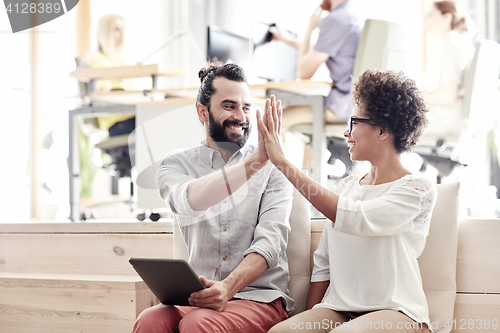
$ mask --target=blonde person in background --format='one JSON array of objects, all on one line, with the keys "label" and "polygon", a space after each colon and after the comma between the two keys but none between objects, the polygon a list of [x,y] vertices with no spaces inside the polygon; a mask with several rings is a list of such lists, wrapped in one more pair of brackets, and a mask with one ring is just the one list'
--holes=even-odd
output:
[{"label": "blonde person in background", "polygon": [[[123,17],[113,14],[109,14],[101,17],[98,24],[97,36],[98,42],[98,51],[90,56],[85,62],[86,66],[93,68],[103,68],[123,66],[130,66],[133,64],[122,56],[122,51],[124,40],[125,25]],[[114,90],[133,90],[133,85],[131,80],[98,80],[96,88],[100,92],[104,92]],[[136,117],[133,115],[115,115],[111,116],[103,117],[98,118],[98,125],[101,130],[107,130],[116,123],[124,121]]]},{"label": "blonde person in background", "polygon": [[[133,65],[132,63],[126,60],[121,54],[123,45],[125,28],[124,19],[120,16],[112,14],[108,14],[101,17],[98,24],[97,36],[98,42],[98,51],[90,56],[86,61],[87,66],[94,68],[102,68]],[[97,91],[103,91],[118,90],[122,89],[126,90],[131,88],[130,82],[125,80],[99,80],[97,86]]]},{"label": "blonde person in background", "polygon": [[455,3],[451,1],[439,1],[432,4],[426,18],[427,38],[427,68],[425,80],[424,96],[431,105],[431,111],[428,116],[430,123],[425,134],[439,134],[445,136],[453,135],[458,138],[465,128],[465,124],[461,109],[462,103],[464,71],[474,54],[474,48],[470,39],[467,19],[464,14],[459,12]]},{"label": "blonde person in background", "polygon": [[[90,133],[95,132],[95,128],[108,132],[110,137],[118,135],[131,133],[135,128],[135,114],[117,114],[95,118],[91,118],[87,121],[93,126],[86,126],[82,121],[79,125],[79,144],[81,148],[79,152],[80,159],[81,197],[79,210],[82,215],[85,206],[89,206],[95,203],[92,197],[92,191],[95,172],[95,167],[91,159],[92,153],[94,146],[90,140]],[[112,14],[108,14],[101,17],[98,24],[97,36],[98,44],[98,51],[92,55],[84,57],[82,62],[84,67],[97,68],[104,68],[133,65],[121,55],[124,39],[124,19],[120,16]],[[96,88],[98,92],[105,92],[115,90],[133,90],[131,80],[98,80],[96,84]]]}]

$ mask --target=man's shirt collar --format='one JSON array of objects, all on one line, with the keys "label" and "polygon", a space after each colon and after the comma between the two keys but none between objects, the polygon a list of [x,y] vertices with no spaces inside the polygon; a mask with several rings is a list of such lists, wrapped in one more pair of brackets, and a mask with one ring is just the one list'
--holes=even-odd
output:
[{"label": "man's shirt collar", "polygon": [[[211,168],[214,168],[214,160],[218,158],[222,159],[222,155],[218,151],[211,148],[206,145],[206,139],[201,141],[200,146],[199,152],[200,160],[204,163]],[[249,147],[248,143],[238,150],[229,158],[228,163],[234,160],[238,160],[244,157],[248,151]]]}]

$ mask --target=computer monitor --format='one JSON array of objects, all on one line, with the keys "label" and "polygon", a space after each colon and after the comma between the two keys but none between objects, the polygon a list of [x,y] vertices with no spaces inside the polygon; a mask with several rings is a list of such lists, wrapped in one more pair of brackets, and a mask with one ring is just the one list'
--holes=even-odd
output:
[{"label": "computer monitor", "polygon": [[224,63],[235,63],[244,69],[248,73],[251,67],[251,52],[250,39],[245,37],[234,34],[215,26],[208,26],[207,45],[207,56],[209,61],[220,61]]},{"label": "computer monitor", "polygon": [[[271,30],[275,24],[268,24],[261,22],[255,22],[253,28],[253,76],[277,82],[284,81],[294,81],[296,78],[297,55],[297,50],[293,47],[281,41],[272,40]],[[297,37],[296,33],[288,31],[293,37]]]}]

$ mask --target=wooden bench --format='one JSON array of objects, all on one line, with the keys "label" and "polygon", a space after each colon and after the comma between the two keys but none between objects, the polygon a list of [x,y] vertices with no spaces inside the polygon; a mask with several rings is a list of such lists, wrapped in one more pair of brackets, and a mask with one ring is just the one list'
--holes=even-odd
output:
[{"label": "wooden bench", "polygon": [[0,225],[0,332],[130,332],[138,314],[146,308],[158,303],[157,300],[128,262],[129,257],[172,258],[172,232],[171,223],[87,223],[44,223],[4,224]]},{"label": "wooden bench", "polygon": [[[460,220],[457,259],[457,295],[455,303],[455,320],[453,324],[455,332],[500,332],[500,219],[469,219],[471,220]],[[484,326],[489,323],[490,328]],[[492,323],[495,319],[497,324]]]},{"label": "wooden bench", "polygon": [[[168,222],[122,223],[86,223],[46,223],[0,224],[0,333],[49,332],[130,332],[137,315],[144,309],[158,302],[127,261],[131,257],[173,258],[173,245],[172,224]],[[454,317],[454,332],[500,332],[500,229],[500,220],[460,220],[457,266],[457,292]],[[311,258],[321,236],[324,220],[312,220]],[[494,329],[494,319],[498,325]]]}]

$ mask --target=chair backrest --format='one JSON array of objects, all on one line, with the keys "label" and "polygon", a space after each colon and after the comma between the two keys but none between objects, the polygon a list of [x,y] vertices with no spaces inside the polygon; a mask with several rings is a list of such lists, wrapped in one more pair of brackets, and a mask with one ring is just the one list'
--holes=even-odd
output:
[{"label": "chair backrest", "polygon": [[154,209],[165,207],[165,204],[159,195],[155,180],[155,176],[162,158],[169,152],[176,150],[188,149],[199,146],[201,141],[205,138],[205,129],[200,123],[197,113],[191,101],[169,103],[167,98],[165,103],[155,103],[146,106],[138,105],[136,109],[136,127],[134,131],[135,158],[132,162],[138,174],[136,179],[137,189],[137,208],[146,209]]},{"label": "chair backrest", "polygon": [[295,300],[295,307],[294,314],[301,312],[305,310],[306,303],[310,280],[311,266],[310,267],[311,243],[311,207],[310,203],[298,190],[294,188],[292,209],[289,221],[290,222],[291,230],[288,236],[288,242],[287,253],[290,277],[289,286],[290,295]]},{"label": "chair backrest", "polygon": [[[375,69],[400,71],[404,69],[406,52],[404,42],[405,40],[403,26],[398,23],[389,21],[373,19],[367,19],[358,43],[352,76],[354,80],[351,85],[351,90],[353,89],[354,83],[363,72],[367,69]],[[343,138],[343,134],[346,128],[346,124],[327,124],[325,127],[325,133],[327,137],[339,137]],[[307,128],[295,126],[293,130],[299,132],[308,133],[312,132],[312,125]]]},{"label": "chair backrest", "polygon": [[187,249],[187,247],[181,234],[180,231],[176,216],[177,215],[173,214],[173,258],[176,259],[182,259],[188,261],[189,257]]},{"label": "chair backrest", "polygon": [[500,44],[490,40],[481,40],[475,44],[475,54],[465,71],[464,82],[464,92],[462,104],[462,113],[465,119],[469,119],[469,126],[486,130],[492,129],[493,121],[485,120],[486,118],[490,118],[497,109],[498,82],[500,71]]},{"label": "chair backrest", "polygon": [[391,70],[399,71],[404,69],[405,54],[404,33],[402,25],[398,23],[383,20],[371,19],[366,19],[364,27],[358,44],[353,71],[353,77],[355,81],[368,68],[372,69]]},{"label": "chair backrest", "polygon": [[[458,238],[458,195],[460,183],[456,182],[454,183],[442,184],[437,184],[438,192],[437,201],[432,214],[429,236],[428,235],[425,248],[422,254],[418,259],[424,291],[428,302],[431,323],[434,333],[438,332],[443,333],[451,331],[452,326],[456,293],[456,269]],[[444,327],[448,323],[448,327]]]},{"label": "chair backrest", "polygon": [[[290,217],[290,222],[291,230],[288,237],[287,257],[288,257],[290,279],[289,284],[289,289],[291,297],[295,300],[295,313],[302,312],[305,308],[310,279],[310,258],[311,236],[310,207],[310,203],[294,188],[292,209]],[[174,247],[173,254],[174,258],[188,260],[188,255],[187,248],[181,235],[177,221],[174,214],[173,236],[174,235],[173,245]]]}]

